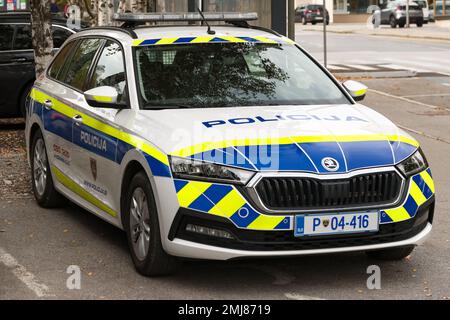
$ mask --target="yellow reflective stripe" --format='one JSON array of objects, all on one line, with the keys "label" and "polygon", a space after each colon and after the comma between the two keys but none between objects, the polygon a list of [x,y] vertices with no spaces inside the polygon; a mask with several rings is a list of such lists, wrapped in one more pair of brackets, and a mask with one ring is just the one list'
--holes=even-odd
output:
[{"label": "yellow reflective stripe", "polygon": [[423,179],[429,188],[434,194],[435,192],[435,187],[434,182],[432,178],[427,171],[424,171],[420,173],[420,175]]},{"label": "yellow reflective stripe", "polygon": [[190,43],[205,43],[210,41],[216,37],[213,36],[206,36],[202,37],[197,37],[193,39]]},{"label": "yellow reflective stripe", "polygon": [[209,213],[212,214],[221,216],[230,217],[239,209],[243,206],[246,202],[238,192],[234,189],[231,191],[217,203],[214,207],[209,210]]},{"label": "yellow reflective stripe", "polygon": [[220,148],[226,148],[232,146],[241,146],[260,145],[283,144],[287,144],[292,143],[292,140],[288,137],[284,138],[269,138],[241,139],[229,140],[213,142],[207,142],[183,148],[170,154],[177,156],[183,157],[192,155],[198,153]]},{"label": "yellow reflective stripe", "polygon": [[112,209],[106,205],[101,201],[88,192],[78,184],[63,173],[59,169],[52,165],[52,171],[58,181],[62,184],[67,188],[91,204],[105,212],[114,217],[118,214]]},{"label": "yellow reflective stripe", "polygon": [[410,190],[409,192],[418,206],[419,206],[426,202],[427,199],[426,198],[423,194],[421,190],[415,182],[411,179],[410,186]]},{"label": "yellow reflective stripe", "polygon": [[175,38],[164,38],[160,39],[157,43],[156,41],[155,45],[174,44],[173,43],[180,38],[177,37]]},{"label": "yellow reflective stripe", "polygon": [[416,147],[419,147],[419,142],[414,139],[405,136],[397,135],[387,135],[388,139],[393,142],[397,142],[395,141],[406,143]]},{"label": "yellow reflective stripe", "polygon": [[110,97],[104,96],[93,96],[93,97],[96,101],[103,102],[111,102],[114,100]]},{"label": "yellow reflective stripe", "polygon": [[109,135],[127,143],[141,150],[166,165],[169,165],[168,159],[167,155],[146,143],[144,140],[122,131],[83,113],[80,112],[44,93],[34,88],[33,87],[31,94],[31,98],[41,103],[48,99],[52,101],[52,109],[70,118],[74,117],[75,115],[79,115],[83,117],[83,124]]},{"label": "yellow reflective stripe", "polygon": [[132,46],[138,46],[143,42],[146,40],[140,39],[138,40],[133,40],[132,42]]},{"label": "yellow reflective stripe", "polygon": [[389,215],[389,216],[392,220],[392,221],[396,222],[409,219],[411,218],[410,216],[404,207],[398,207],[400,208],[389,209],[384,211]]},{"label": "yellow reflective stripe", "polygon": [[212,184],[210,183],[195,181],[191,181],[182,188],[177,194],[178,199],[181,207],[188,207],[192,203],[208,189]]},{"label": "yellow reflective stripe", "polygon": [[230,140],[211,142],[207,142],[183,148],[173,152],[170,154],[177,156],[186,157],[191,155],[216,149],[225,148],[232,146],[244,146],[261,145],[292,144],[293,142],[300,143],[334,142],[348,142],[371,141],[387,141],[386,137],[391,141],[401,141],[410,144],[414,146],[418,146],[418,143],[414,140],[404,137],[396,135],[392,135],[388,136],[380,134],[365,134],[363,135],[347,135],[337,136],[331,135],[309,136],[298,136],[288,137],[268,138],[240,139]]},{"label": "yellow reflective stripe", "polygon": [[280,223],[286,218],[282,216],[271,216],[261,215],[253,221],[249,226],[247,226],[248,229],[261,230],[272,230]]}]

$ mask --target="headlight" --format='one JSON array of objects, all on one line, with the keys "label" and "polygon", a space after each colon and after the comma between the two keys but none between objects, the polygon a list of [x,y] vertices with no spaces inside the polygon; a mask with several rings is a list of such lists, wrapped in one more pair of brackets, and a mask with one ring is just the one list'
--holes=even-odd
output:
[{"label": "headlight", "polygon": [[245,185],[253,176],[256,172],[236,168],[192,159],[175,157],[170,157],[171,170],[175,178],[179,178],[196,180],[211,181],[222,182]]},{"label": "headlight", "polygon": [[407,159],[397,165],[397,168],[407,177],[409,177],[421,171],[425,170],[428,166],[428,164],[426,159],[421,150],[422,149],[418,149],[414,154]]}]

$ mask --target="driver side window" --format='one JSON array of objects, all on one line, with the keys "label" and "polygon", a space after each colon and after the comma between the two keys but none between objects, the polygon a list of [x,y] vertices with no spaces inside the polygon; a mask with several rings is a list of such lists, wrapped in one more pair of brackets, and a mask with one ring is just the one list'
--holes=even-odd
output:
[{"label": "driver side window", "polygon": [[105,45],[93,73],[88,89],[104,86],[110,86],[115,88],[118,93],[118,103],[126,103],[126,78],[124,65],[122,48],[118,43],[108,40]]}]

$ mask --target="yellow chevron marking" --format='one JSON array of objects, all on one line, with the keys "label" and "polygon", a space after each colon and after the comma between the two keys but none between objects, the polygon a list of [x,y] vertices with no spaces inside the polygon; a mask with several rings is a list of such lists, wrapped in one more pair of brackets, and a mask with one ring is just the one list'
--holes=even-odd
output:
[{"label": "yellow chevron marking", "polygon": [[56,167],[52,166],[51,168],[57,180],[67,188],[82,198],[96,207],[107,213],[114,217],[118,216],[116,212],[101,201],[88,192],[82,187],[77,183],[71,179]]},{"label": "yellow chevron marking", "polygon": [[219,36],[219,38],[235,43],[238,43],[247,42],[246,40],[231,36]]},{"label": "yellow chevron marking", "polygon": [[422,172],[421,171],[420,175],[424,180],[427,185],[434,194],[435,192],[435,187],[434,182],[432,178],[426,170]]},{"label": "yellow chevron marking", "polygon": [[119,129],[109,125],[74,109],[50,96],[34,88],[33,88],[30,94],[31,98],[41,103],[48,99],[52,101],[52,109],[70,118],[76,115],[79,115],[83,117],[83,124],[116,138],[125,142],[141,150],[166,165],[169,165],[167,155],[147,143],[142,139],[127,133],[126,133]]},{"label": "yellow chevron marking", "polygon": [[273,230],[278,224],[282,222],[285,218],[284,216],[271,216],[261,215],[253,221],[247,228],[249,229],[260,230]]},{"label": "yellow chevron marking", "polygon": [[411,179],[410,184],[410,190],[409,192],[418,206],[419,206],[426,202],[427,199],[426,198],[423,194],[421,190],[415,182]]},{"label": "yellow chevron marking", "polygon": [[159,45],[172,44],[177,40],[180,38],[177,37],[175,38],[163,38],[159,40],[159,41],[155,43],[155,45]]},{"label": "yellow chevron marking", "polygon": [[213,36],[206,36],[202,37],[197,37],[190,42],[191,43],[206,43],[210,41],[216,37]]},{"label": "yellow chevron marking", "polygon": [[234,189],[231,191],[217,203],[214,207],[209,210],[209,213],[214,215],[223,216],[230,218],[237,210],[243,206],[246,202],[238,192]]},{"label": "yellow chevron marking", "polygon": [[[253,36],[255,37],[251,37],[261,42],[266,43],[279,43],[276,41],[265,37],[259,36]],[[285,42],[287,42],[286,40]]]},{"label": "yellow chevron marking", "polygon": [[146,41],[141,39],[139,40],[133,40],[132,42],[132,46],[139,46],[142,42]]},{"label": "yellow chevron marking", "polygon": [[389,216],[392,220],[392,221],[396,222],[406,220],[411,218],[410,216],[404,207],[398,207],[400,208],[389,209],[384,211],[389,215]]},{"label": "yellow chevron marking", "polygon": [[[369,135],[365,134],[366,135],[348,135],[336,136],[330,135],[308,136],[303,136],[268,138],[259,138],[239,139],[219,141],[210,142],[206,142],[183,148],[173,152],[171,154],[175,156],[186,157],[191,155],[216,149],[225,148],[232,146],[247,146],[292,144],[293,142],[300,143],[334,142],[350,142],[373,141],[386,141],[386,135],[376,134]],[[401,141],[410,144],[414,146],[418,146],[418,143],[406,137],[400,137],[396,135],[387,135],[388,139],[391,141]]]},{"label": "yellow chevron marking", "polygon": [[212,183],[203,182],[195,181],[191,181],[183,187],[177,194],[178,199],[181,207],[187,207],[191,204],[207,190],[212,184]]}]

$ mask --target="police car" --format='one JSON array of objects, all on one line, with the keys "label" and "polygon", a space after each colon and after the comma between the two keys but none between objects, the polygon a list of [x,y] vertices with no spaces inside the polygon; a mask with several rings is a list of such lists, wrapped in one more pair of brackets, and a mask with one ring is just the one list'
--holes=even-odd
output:
[{"label": "police car", "polygon": [[[249,25],[247,21],[257,19],[254,13],[184,14],[120,14],[115,19],[124,22],[123,27],[100,27],[88,29],[71,36],[49,65],[44,75],[35,82],[27,107],[26,138],[35,197],[39,205],[50,208],[60,205],[69,199],[108,222],[126,231],[132,259],[138,271],[147,276],[172,273],[181,258],[223,260],[254,257],[272,257],[357,251],[363,251],[375,258],[396,260],[408,256],[416,245],[421,244],[432,229],[435,193],[431,171],[417,141],[380,114],[356,102],[364,98],[366,86],[353,81],[339,82],[296,43],[270,30]],[[157,25],[161,21],[191,21],[189,25]]]}]

